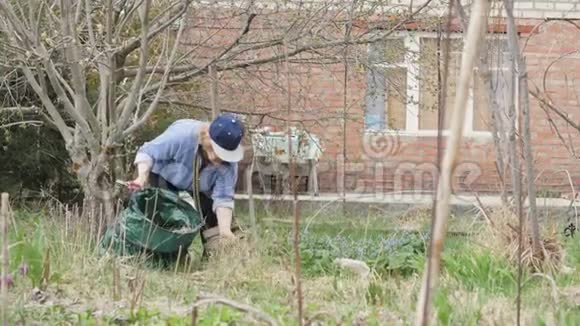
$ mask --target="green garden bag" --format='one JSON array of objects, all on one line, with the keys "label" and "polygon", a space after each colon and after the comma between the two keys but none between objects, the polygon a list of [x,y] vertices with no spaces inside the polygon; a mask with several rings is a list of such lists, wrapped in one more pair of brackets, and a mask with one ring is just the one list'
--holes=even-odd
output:
[{"label": "green garden bag", "polygon": [[148,253],[162,257],[172,257],[176,258],[179,251],[184,255],[198,233],[203,224],[200,214],[195,208],[179,196],[177,192],[159,188],[149,187],[132,194],[128,207],[120,213],[114,225],[108,228],[100,242],[101,253],[110,250],[121,256],[131,256],[142,253]]}]

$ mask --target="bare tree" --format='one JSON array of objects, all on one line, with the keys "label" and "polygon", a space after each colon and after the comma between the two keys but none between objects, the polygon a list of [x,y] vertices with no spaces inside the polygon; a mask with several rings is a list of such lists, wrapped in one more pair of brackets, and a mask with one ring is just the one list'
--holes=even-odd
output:
[{"label": "bare tree", "polygon": [[[116,194],[112,189],[114,155],[128,138],[143,127],[159,106],[180,102],[212,111],[203,101],[191,101],[191,89],[211,73],[258,73],[260,66],[285,61],[324,63],[338,57],[328,54],[346,44],[357,45],[372,43],[385,38],[427,7],[431,0],[413,10],[398,13],[397,19],[378,23],[370,27],[361,22],[385,5],[377,2],[360,2],[356,6],[352,36],[346,39],[336,26],[353,6],[350,1],[341,2],[323,1],[305,5],[301,2],[217,1],[210,4],[191,0],[166,0],[162,1],[140,0],[33,0],[28,2],[16,1],[0,1],[0,21],[6,50],[0,59],[3,67],[14,67],[22,74],[42,105],[41,113],[46,122],[58,130],[65,143],[76,173],[88,198],[104,201],[107,212],[111,215]],[[245,111],[241,113],[281,118],[274,113]],[[283,115],[283,121],[291,118]]]}]

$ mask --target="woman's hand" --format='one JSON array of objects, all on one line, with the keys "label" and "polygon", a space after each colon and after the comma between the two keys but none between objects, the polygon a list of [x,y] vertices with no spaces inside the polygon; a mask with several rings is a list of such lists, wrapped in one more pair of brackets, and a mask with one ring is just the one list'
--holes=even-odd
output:
[{"label": "woman's hand", "polygon": [[127,183],[129,190],[133,191],[137,191],[141,190],[145,187],[148,182],[148,178],[150,169],[150,163],[148,162],[141,162],[137,164],[138,177],[134,180]]},{"label": "woman's hand", "polygon": [[141,190],[145,187],[146,183],[142,178],[137,178],[137,179],[127,182],[127,186],[129,190],[133,191],[137,191]]}]

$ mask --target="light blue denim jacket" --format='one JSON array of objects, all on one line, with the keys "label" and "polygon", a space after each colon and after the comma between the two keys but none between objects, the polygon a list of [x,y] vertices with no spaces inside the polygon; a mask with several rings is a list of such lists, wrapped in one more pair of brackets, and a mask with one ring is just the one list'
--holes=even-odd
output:
[{"label": "light blue denim jacket", "polygon": [[[151,163],[151,172],[158,174],[181,190],[193,191],[193,161],[199,147],[199,130],[206,122],[189,119],[182,119],[174,122],[160,135],[154,139],[143,144],[139,149],[134,163],[145,162]],[[199,183],[200,191],[213,199],[213,211],[220,207],[234,208],[234,201],[235,187],[238,176],[238,163],[225,163],[220,165],[208,164],[199,174]]]}]

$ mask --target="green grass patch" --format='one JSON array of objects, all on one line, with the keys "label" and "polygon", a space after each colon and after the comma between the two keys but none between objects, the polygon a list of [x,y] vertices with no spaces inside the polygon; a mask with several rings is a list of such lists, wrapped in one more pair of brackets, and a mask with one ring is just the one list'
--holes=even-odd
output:
[{"label": "green grass patch", "polygon": [[491,250],[481,249],[471,245],[465,245],[461,248],[444,252],[443,259],[444,272],[454,279],[458,281],[468,290],[483,290],[493,294],[508,294],[513,293],[517,288],[517,271],[515,267],[509,264],[507,260],[491,252]]}]

